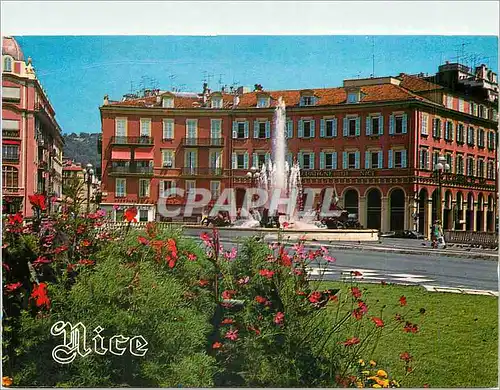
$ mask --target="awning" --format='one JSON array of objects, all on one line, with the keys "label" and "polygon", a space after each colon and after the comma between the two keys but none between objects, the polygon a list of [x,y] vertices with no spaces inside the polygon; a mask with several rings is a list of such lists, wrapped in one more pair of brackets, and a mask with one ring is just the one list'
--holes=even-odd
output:
[{"label": "awning", "polygon": [[131,154],[130,150],[112,150],[111,156],[111,160],[124,160],[128,161],[131,160]]},{"label": "awning", "polygon": [[2,143],[8,145],[20,145],[20,140],[2,140]]},{"label": "awning", "polygon": [[137,160],[153,160],[154,158],[154,154],[152,150],[150,151],[142,151],[136,150],[134,155],[134,159]]}]

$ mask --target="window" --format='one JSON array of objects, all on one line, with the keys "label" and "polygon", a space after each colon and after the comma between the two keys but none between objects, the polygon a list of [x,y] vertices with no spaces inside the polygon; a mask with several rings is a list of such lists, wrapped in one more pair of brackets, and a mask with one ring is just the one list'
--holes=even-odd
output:
[{"label": "window", "polygon": [[486,110],[485,106],[481,105],[479,105],[479,117],[484,118],[488,117],[486,115]]},{"label": "window", "polygon": [[380,121],[381,117],[372,117],[371,120],[371,134],[374,135],[379,135],[380,129]]},{"label": "window", "polygon": [[10,161],[19,159],[19,145],[8,145],[4,144],[3,146],[2,144],[2,152],[3,160],[10,160]]},{"label": "window", "polygon": [[424,114],[422,114],[421,123],[421,134],[424,135],[428,135],[428,115]]},{"label": "window", "polygon": [[3,178],[2,184],[3,188],[17,188],[18,186],[18,170],[16,167],[8,166],[3,165],[2,170],[2,180]]},{"label": "window", "polygon": [[320,137],[332,138],[337,136],[337,120],[338,119],[335,118],[331,119],[322,119],[320,125],[321,125],[320,132]]},{"label": "window", "polygon": [[220,181],[210,181],[210,188],[212,199],[217,199],[220,195]]},{"label": "window", "polygon": [[434,118],[433,121],[433,137],[436,138],[441,138],[441,120],[438,118]]},{"label": "window", "polygon": [[299,138],[314,138],[315,134],[315,121],[313,120],[300,120],[299,123]]},{"label": "window", "polygon": [[236,152],[232,154],[232,169],[249,169],[249,156],[248,152]]},{"label": "window", "polygon": [[463,156],[461,155],[457,155],[456,160],[456,173],[460,175],[463,175],[464,173],[464,163]]},{"label": "window", "polygon": [[473,146],[475,142],[474,139],[474,128],[471,126],[468,127],[467,140],[467,144]]},{"label": "window", "polygon": [[259,138],[261,139],[270,138],[270,122],[268,121],[255,121],[254,124],[254,138]]},{"label": "window", "polygon": [[293,137],[293,120],[287,120],[286,125],[287,134],[286,135],[288,139],[294,138]]},{"label": "window", "polygon": [[457,143],[463,143],[464,141],[464,125],[462,124],[458,124],[457,126],[456,135],[456,139]]},{"label": "window", "polygon": [[162,167],[169,168],[174,168],[175,166],[175,150],[171,149],[162,149]]},{"label": "window", "polygon": [[299,155],[299,160],[300,168],[303,169],[314,169],[314,153],[308,152],[300,152]]},{"label": "window", "polygon": [[487,166],[487,179],[494,179],[494,162],[492,161],[488,161]]},{"label": "window", "polygon": [[222,166],[222,152],[219,150],[211,150],[209,153],[209,167],[212,168],[221,168]]},{"label": "window", "polygon": [[150,189],[150,180],[148,179],[139,179],[139,197],[149,197]]},{"label": "window", "polygon": [[493,150],[495,149],[495,132],[490,131],[489,133],[488,131],[488,149]]},{"label": "window", "polygon": [[211,125],[210,136],[212,140],[220,140],[222,137],[222,120],[220,119],[212,119],[211,121]]},{"label": "window", "polygon": [[211,108],[219,109],[223,108],[223,99],[220,97],[212,97],[211,102]]},{"label": "window", "polygon": [[193,192],[193,191],[196,187],[196,180],[185,180],[185,190],[186,194],[189,194]]},{"label": "window", "polygon": [[453,139],[453,122],[449,121],[446,121],[445,133],[444,138],[445,140],[450,141]]},{"label": "window", "polygon": [[6,86],[2,87],[2,99],[13,100],[15,100],[19,101],[20,99],[20,88],[18,87],[4,87]]},{"label": "window", "polygon": [[360,164],[359,151],[351,151],[347,152],[343,152],[343,169],[360,169]]},{"label": "window", "polygon": [[188,168],[196,168],[198,167],[197,160],[198,162],[197,155],[197,151],[195,150],[187,150],[185,151],[184,160],[185,164],[184,166]]},{"label": "window", "polygon": [[356,128],[357,120],[355,119],[349,119],[348,124],[348,135],[351,136],[356,136]]},{"label": "window", "polygon": [[140,121],[140,136],[143,137],[149,137],[151,133],[151,119],[147,119],[141,118]]},{"label": "window", "polygon": [[173,97],[163,97],[162,102],[162,107],[165,108],[173,108],[174,106],[174,101]]},{"label": "window", "polygon": [[367,116],[366,121],[366,135],[368,136],[373,135],[377,136],[378,135],[382,135],[383,133],[383,117],[381,116]]},{"label": "window", "polygon": [[115,197],[125,197],[126,195],[126,179],[122,178],[117,178],[115,181]]},{"label": "window", "polygon": [[389,168],[406,168],[407,164],[407,151],[405,150],[390,150],[388,151],[389,159]]},{"label": "window", "polygon": [[478,147],[483,148],[484,148],[485,144],[485,133],[484,129],[480,128],[478,128],[477,137],[477,141]]},{"label": "window", "polygon": [[265,108],[269,106],[269,98],[267,97],[259,97],[257,101],[257,107],[260,108]]},{"label": "window", "polygon": [[349,92],[348,95],[347,99],[347,103],[357,103],[359,100],[359,92]]},{"label": "window", "polygon": [[478,159],[477,170],[476,176],[482,178],[484,177],[484,160],[480,159],[479,161]]},{"label": "window", "polygon": [[464,101],[463,99],[459,99],[459,110],[460,112],[464,112]]},{"label": "window", "polygon": [[127,133],[127,119],[125,118],[116,118],[115,121],[115,136],[118,137],[126,137]]},{"label": "window", "polygon": [[252,166],[253,166],[258,169],[260,169],[269,161],[270,157],[269,153],[253,153]]},{"label": "window", "polygon": [[396,115],[391,115],[390,124],[390,129],[389,133],[392,134],[403,134],[407,133],[407,115],[405,114],[400,114]]},{"label": "window", "polygon": [[12,58],[9,57],[5,57],[4,62],[4,69],[2,69],[6,72],[12,72]]},{"label": "window", "polygon": [[438,162],[439,157],[441,152],[439,151],[441,150],[434,150],[433,153],[432,166],[433,170]]},{"label": "window", "polygon": [[337,153],[335,152],[322,152],[320,155],[320,161],[320,169],[337,169]]},{"label": "window", "polygon": [[244,139],[248,138],[248,122],[246,121],[237,121],[233,122],[233,138],[236,139]]},{"label": "window", "polygon": [[449,153],[447,153],[445,157],[446,157],[446,162],[449,166],[449,168],[448,172],[451,173],[452,173],[453,167],[452,159],[452,155]]},{"label": "window", "polygon": [[197,120],[195,119],[187,119],[186,122],[186,138],[191,139],[196,139],[197,137]]},{"label": "window", "polygon": [[174,189],[175,189],[176,185],[175,181],[173,180],[164,180],[160,181],[160,197],[165,198],[166,196],[171,194],[169,192]]},{"label": "window", "polygon": [[467,159],[467,163],[466,172],[467,176],[473,176],[474,174],[474,161],[473,157],[468,157]]},{"label": "window", "polygon": [[148,221],[148,217],[149,213],[147,209],[143,209],[139,210],[139,222],[146,222]]},{"label": "window", "polygon": [[166,140],[170,140],[174,139],[174,120],[172,119],[164,119],[163,122],[163,139]]},{"label": "window", "polygon": [[304,106],[310,106],[314,105],[315,101],[315,100],[314,96],[303,96],[301,99],[301,105]]},{"label": "window", "polygon": [[382,151],[366,151],[365,154],[365,168],[368,169],[379,169],[383,168],[383,160],[382,162],[383,155]]},{"label": "window", "polygon": [[430,154],[428,150],[426,149],[421,149],[419,155],[419,169],[423,169],[427,170],[431,168],[429,168],[430,162]]}]

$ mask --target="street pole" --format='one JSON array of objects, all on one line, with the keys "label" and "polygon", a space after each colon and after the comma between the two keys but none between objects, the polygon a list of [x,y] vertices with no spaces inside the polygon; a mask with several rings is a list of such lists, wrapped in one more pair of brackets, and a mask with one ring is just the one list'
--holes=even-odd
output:
[{"label": "street pole", "polygon": [[437,221],[438,219],[440,226],[442,223],[442,182],[441,177],[442,173],[441,170],[439,170],[437,171],[438,175],[438,179],[439,197],[438,204]]},{"label": "street pole", "polygon": [[90,212],[90,193],[91,179],[90,175],[87,174],[87,216]]}]

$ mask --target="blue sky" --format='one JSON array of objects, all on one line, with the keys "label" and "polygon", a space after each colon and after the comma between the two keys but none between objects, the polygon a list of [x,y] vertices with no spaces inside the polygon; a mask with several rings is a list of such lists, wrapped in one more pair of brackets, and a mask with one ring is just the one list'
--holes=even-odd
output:
[{"label": "blue sky", "polygon": [[498,41],[497,37],[461,36],[351,36],[216,36],[210,37],[150,36],[16,36],[26,57],[31,56],[37,73],[56,111],[56,117],[64,133],[100,132],[100,119],[98,107],[102,104],[104,94],[109,94],[111,100],[118,100],[131,89],[131,81],[138,88],[143,76],[156,80],[160,89],[165,90],[181,86],[183,91],[200,92],[205,72],[212,75],[210,87],[217,90],[219,78],[228,85],[238,81],[238,85],[252,86],[258,82],[267,90],[333,87],[340,86],[345,78],[370,77],[372,70],[372,51],[375,55],[375,76],[396,75],[400,73],[435,73],[438,66],[446,60],[456,61],[457,55],[476,56],[479,61],[485,63],[498,73]]}]

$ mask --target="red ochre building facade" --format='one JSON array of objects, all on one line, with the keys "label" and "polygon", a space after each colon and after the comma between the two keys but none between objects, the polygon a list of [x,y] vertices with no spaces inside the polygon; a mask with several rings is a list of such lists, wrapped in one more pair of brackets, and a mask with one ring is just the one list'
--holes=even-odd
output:
[{"label": "red ochre building facade", "polygon": [[[339,88],[275,91],[265,91],[259,85],[253,92],[240,88],[232,93],[212,92],[205,86],[201,94],[145,90],[142,97],[127,95],[120,101],[110,101],[106,95],[100,108],[102,123],[102,207],[112,212],[113,218],[120,220],[125,207],[138,205],[140,221],[162,220],[156,205],[166,189],[175,186],[188,190],[193,187],[210,189],[214,197],[227,187],[236,189],[238,207],[242,202],[243,190],[253,185],[246,174],[253,165],[258,168],[270,157],[272,124],[275,104],[281,95],[286,103],[288,162],[299,160],[303,186],[316,188],[335,187],[343,207],[357,214],[362,226],[383,231],[416,229],[428,235],[431,223],[437,218],[438,196],[438,179],[434,169],[438,156],[446,157],[451,169],[442,175],[442,192],[443,222],[445,229],[494,231],[497,210],[496,179],[497,111],[498,93],[495,74],[485,69],[493,89],[489,97],[476,92],[477,87],[463,91],[438,84],[421,75],[348,80]],[[183,200],[169,199],[166,204],[178,208]]]},{"label": "red ochre building facade", "polygon": [[[2,42],[2,196],[4,213],[14,213],[20,211],[27,217],[32,217],[33,211],[27,196],[37,193],[43,193],[52,200],[60,199],[62,192],[62,158],[64,141],[61,134],[61,130],[55,118],[55,112],[42,86],[37,78],[30,57],[26,62],[23,53],[16,40],[12,37],[3,37]],[[49,202],[49,211],[53,211],[58,205],[54,202]]]}]

